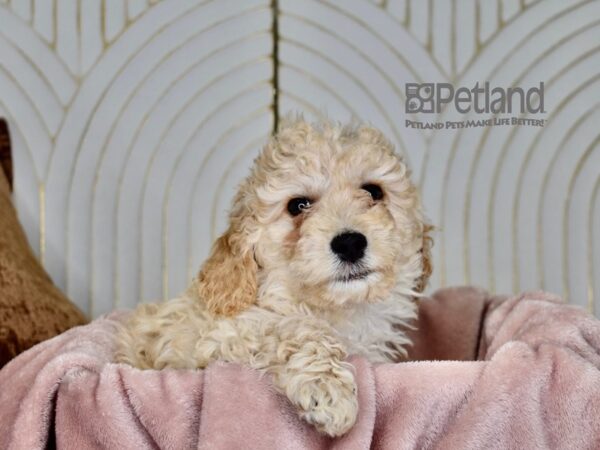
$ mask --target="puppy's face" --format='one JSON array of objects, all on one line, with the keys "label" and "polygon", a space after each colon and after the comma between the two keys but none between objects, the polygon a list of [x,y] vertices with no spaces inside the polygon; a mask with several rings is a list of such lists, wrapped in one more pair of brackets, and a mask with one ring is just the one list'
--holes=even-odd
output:
[{"label": "puppy's face", "polygon": [[267,147],[257,161],[253,175],[242,190],[251,200],[246,204],[252,209],[256,219],[254,258],[263,272],[277,272],[297,298],[317,307],[330,308],[352,303],[377,301],[386,298],[392,289],[408,295],[418,287],[424,272],[423,249],[424,226],[417,194],[406,167],[380,132],[371,128],[338,128],[326,125],[318,129],[301,121],[283,129]]}]

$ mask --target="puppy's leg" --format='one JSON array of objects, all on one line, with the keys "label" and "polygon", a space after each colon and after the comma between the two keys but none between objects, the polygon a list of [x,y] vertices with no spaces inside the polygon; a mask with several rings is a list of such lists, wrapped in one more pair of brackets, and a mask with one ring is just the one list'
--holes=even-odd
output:
[{"label": "puppy's leg", "polygon": [[183,298],[156,305],[142,305],[133,314],[128,323],[118,334],[116,360],[142,368],[161,369],[165,367],[180,368],[203,368],[212,361],[221,360],[240,363],[272,374],[275,386],[298,408],[300,416],[321,431],[331,436],[339,436],[349,430],[356,420],[358,409],[356,386],[351,365],[344,362],[346,354],[335,333],[326,322],[307,316],[283,316],[258,308],[252,308],[232,318],[217,318],[196,307],[189,299]]},{"label": "puppy's leg", "polygon": [[286,395],[299,411],[300,416],[319,430],[331,436],[339,436],[348,431],[356,421],[358,410],[357,391],[352,366],[344,361],[346,354],[342,346],[335,337],[335,333],[326,322],[306,316],[284,317],[256,309],[247,311],[234,318],[221,321],[196,347],[196,357],[200,360],[217,359],[240,362],[272,374],[275,386]]},{"label": "puppy's leg", "polygon": [[279,356],[282,360],[282,364],[276,365],[270,370],[273,374],[275,383],[299,410],[301,417],[308,422],[315,425],[317,429],[331,436],[339,436],[348,431],[355,423],[358,412],[357,390],[352,366],[344,361],[346,354],[342,346],[324,326],[325,324],[304,320],[294,323],[288,322],[280,332]]},{"label": "puppy's leg", "polygon": [[197,302],[187,297],[181,297],[164,303],[139,305],[132,313],[127,322],[119,327],[116,336],[116,343],[115,362],[125,363],[141,369],[183,368],[204,368],[212,359],[200,360],[196,354],[196,346],[215,325],[215,318],[198,306]]}]

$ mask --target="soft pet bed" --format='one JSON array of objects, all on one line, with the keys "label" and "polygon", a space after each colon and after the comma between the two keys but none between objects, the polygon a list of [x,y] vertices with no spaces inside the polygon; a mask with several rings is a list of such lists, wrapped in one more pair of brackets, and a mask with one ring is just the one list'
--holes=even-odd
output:
[{"label": "soft pet bed", "polygon": [[490,298],[485,292],[470,288],[440,290],[432,298],[421,300],[419,330],[413,333],[412,362],[374,366],[359,358],[354,358],[359,389],[360,413],[356,426],[345,436],[334,441],[324,437],[299,420],[286,401],[269,387],[269,378],[237,365],[218,363],[203,371],[143,371],[111,363],[115,322],[123,319],[125,313],[116,313],[68,331],[21,354],[0,371],[0,448],[28,449],[57,448],[181,449],[192,448],[217,449],[361,449],[442,448],[446,449],[497,448],[600,448],[600,322],[576,307],[566,305],[547,294],[532,293],[512,298]]}]

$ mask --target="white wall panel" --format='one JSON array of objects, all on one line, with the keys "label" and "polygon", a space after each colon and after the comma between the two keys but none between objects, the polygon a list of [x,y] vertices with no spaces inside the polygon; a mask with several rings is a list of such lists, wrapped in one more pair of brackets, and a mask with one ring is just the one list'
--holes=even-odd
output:
[{"label": "white wall panel", "polygon": [[[275,33],[271,0],[13,0],[0,2],[0,114],[8,119],[15,148],[15,201],[30,242],[56,283],[91,316],[147,300],[172,297],[184,288],[207,254],[212,241],[226,227],[226,213],[236,187],[277,120],[273,112],[303,111],[308,118],[327,116],[343,121],[357,117],[381,127],[410,162],[431,221],[437,226],[433,288],[451,284],[476,283],[498,293],[540,288],[555,291],[577,304],[600,311],[600,204],[599,81],[600,1],[436,0],[277,0],[278,28]],[[445,82],[469,87],[479,80],[499,86],[530,86],[545,81],[546,126],[427,131],[405,128],[405,82]],[[446,109],[436,120],[466,119]],[[279,89],[277,106],[273,92],[275,70]],[[278,38],[278,55],[273,54],[274,37]]]},{"label": "white wall panel", "polygon": [[94,317],[117,307],[132,306],[139,301],[173,296],[182,290],[207,253],[214,236],[222,230],[233,188],[272,129],[272,14],[267,0],[178,1],[144,2],[59,0],[52,9],[35,1],[31,20],[14,13],[15,0],[0,7],[0,110],[8,119],[15,146],[15,199],[30,240],[57,284],[85,311]]}]

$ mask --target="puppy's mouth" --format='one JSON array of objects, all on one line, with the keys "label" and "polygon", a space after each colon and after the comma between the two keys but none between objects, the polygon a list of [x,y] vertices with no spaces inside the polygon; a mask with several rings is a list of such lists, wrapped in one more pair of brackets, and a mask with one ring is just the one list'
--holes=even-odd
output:
[{"label": "puppy's mouth", "polygon": [[348,273],[350,274],[345,274],[334,278],[334,282],[349,283],[355,281],[363,280],[367,278],[367,277],[374,272],[371,270],[363,270],[363,271]]}]

